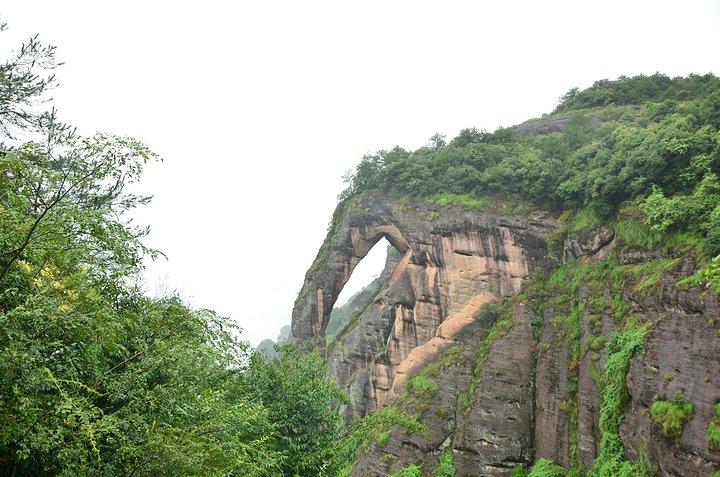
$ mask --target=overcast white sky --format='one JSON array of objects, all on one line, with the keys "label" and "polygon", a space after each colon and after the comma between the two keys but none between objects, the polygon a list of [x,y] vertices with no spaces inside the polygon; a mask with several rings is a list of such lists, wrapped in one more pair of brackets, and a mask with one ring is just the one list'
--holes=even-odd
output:
[{"label": "overcast white sky", "polygon": [[[587,86],[597,79],[659,71],[671,75],[720,72],[720,0],[631,1],[339,1],[64,1],[4,0],[0,13],[11,29],[0,36],[3,49],[37,31],[45,42],[56,44],[64,65],[58,73],[62,84],[53,94],[62,117],[87,133],[102,131],[135,136],[150,145],[166,161],[148,171],[141,187],[155,196],[153,204],[136,217],[153,228],[148,243],[164,251],[170,260],[150,266],[146,279],[150,292],[161,286],[181,292],[193,306],[212,308],[237,320],[252,343],[271,337],[289,320],[294,298],[322,240],[342,182],[340,176],[366,153],[396,145],[415,149],[438,131],[451,137],[466,126],[494,130],[551,111],[562,94],[573,86]],[[383,259],[380,252],[365,274],[366,281]]]}]

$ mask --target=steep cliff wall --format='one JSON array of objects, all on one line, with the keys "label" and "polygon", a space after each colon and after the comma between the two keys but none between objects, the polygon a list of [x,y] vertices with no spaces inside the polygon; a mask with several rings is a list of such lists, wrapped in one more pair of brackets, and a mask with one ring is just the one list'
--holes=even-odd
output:
[{"label": "steep cliff wall", "polygon": [[537,212],[524,217],[513,217],[490,212],[448,207],[434,208],[422,202],[401,203],[381,193],[365,195],[345,205],[314,265],[308,273],[293,314],[293,334],[296,339],[313,341],[319,344],[335,300],[356,265],[380,238],[385,237],[402,255],[378,293],[326,351],[331,374],[348,389],[354,402],[348,413],[363,415],[401,392],[407,375],[435,358],[476,315],[485,304],[516,295],[531,270],[544,263],[546,235],[555,222],[549,214]]},{"label": "steep cliff wall", "polygon": [[[379,437],[358,456],[353,475],[483,475],[720,476],[720,256],[720,220],[720,80],[711,75],[672,79],[658,75],[598,82],[584,91],[571,90],[552,114],[491,133],[466,128],[448,143],[438,136],[413,152],[399,147],[362,158],[333,219],[330,232],[307,276],[293,313],[293,339],[324,351],[331,375],[349,392],[353,403],[344,410],[349,418],[392,406],[417,416],[429,432],[409,434],[400,427]],[[356,264],[381,237],[386,237],[403,257],[387,266],[377,292],[364,296],[344,330],[332,341],[323,338],[333,304]]]},{"label": "steep cliff wall", "polygon": [[[292,333],[296,341],[309,342],[324,350],[332,376],[347,389],[354,403],[346,410],[348,416],[361,415],[384,406],[396,406],[416,415],[428,426],[429,436],[409,435],[399,427],[384,442],[372,444],[356,463],[353,475],[388,475],[410,465],[420,465],[425,475],[432,475],[443,457],[451,459],[457,476],[509,475],[517,465],[528,467],[540,459],[550,459],[577,475],[711,475],[720,461],[720,453],[709,445],[706,433],[720,395],[720,314],[717,297],[707,290],[677,285],[697,269],[689,248],[679,245],[636,246],[612,223],[585,233],[568,234],[551,213],[500,204],[474,208],[434,205],[425,201],[397,200],[380,193],[367,193],[342,205],[318,258],[309,271],[294,311]],[[334,301],[356,265],[379,239],[385,236],[403,257],[389,262],[379,291],[356,306],[357,315],[327,348],[322,337]],[[660,401],[692,404],[692,414],[681,419],[679,433],[668,435],[662,431],[662,417],[650,411]],[[551,259],[547,245],[561,243]]]}]

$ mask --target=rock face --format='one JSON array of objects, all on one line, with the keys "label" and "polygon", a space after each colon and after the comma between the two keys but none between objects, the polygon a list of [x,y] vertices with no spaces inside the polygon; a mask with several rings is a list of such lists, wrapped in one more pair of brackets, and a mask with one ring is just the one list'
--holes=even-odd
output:
[{"label": "rock face", "polygon": [[[531,119],[520,124],[513,126],[512,129],[517,133],[521,135],[533,135],[544,134],[563,131],[566,127],[573,117],[572,114],[564,114],[550,117]],[[592,116],[588,118],[595,126],[599,126],[601,122],[599,118]]]},{"label": "rock face", "polygon": [[[623,438],[629,445],[629,452],[635,455],[639,449],[647,452],[649,459],[657,465],[660,475],[710,475],[720,467],[720,452],[713,452],[707,447],[706,430],[714,412],[714,405],[720,401],[720,309],[717,297],[709,293],[703,295],[694,291],[677,290],[669,276],[663,283],[655,296],[643,301],[643,312],[654,324],[645,339],[645,352],[635,359],[630,368],[627,380],[631,401],[622,428]],[[659,438],[653,434],[653,428],[648,410],[656,399],[670,400],[679,393],[694,406],[693,417],[685,424],[681,435],[675,439]]]},{"label": "rock face", "polygon": [[402,204],[381,194],[369,194],[348,205],[308,274],[294,310],[292,333],[296,340],[308,340],[320,343],[334,302],[357,264],[380,238],[385,237],[403,256],[380,291],[326,352],[331,375],[346,386],[354,403],[351,413],[361,415],[382,405],[386,398],[401,393],[406,376],[434,359],[442,349],[453,342],[456,334],[475,317],[485,304],[517,294],[532,269],[543,264],[546,247],[544,237],[554,224],[553,218],[547,213],[535,213],[527,217],[510,217],[491,213],[449,208],[437,211],[424,204]]},{"label": "rock face", "polygon": [[[563,262],[583,264],[611,261],[618,270],[635,270],[644,286],[591,286],[582,280],[562,297],[549,297],[548,303],[573,303],[574,315],[564,306],[540,306],[525,293],[535,271],[550,270],[561,264],[549,257],[545,238],[558,231],[554,215],[539,210],[522,216],[490,208],[470,210],[397,200],[379,193],[366,194],[343,205],[314,264],[308,272],[293,313],[292,340],[320,348],[326,356],[330,373],[349,393],[353,402],[345,411],[349,418],[386,406],[395,406],[417,415],[428,428],[428,435],[416,436],[396,427],[382,445],[374,443],[357,459],[353,476],[384,476],[410,465],[422,465],[423,475],[432,475],[442,455],[452,452],[457,476],[509,476],[516,465],[529,466],[542,457],[587,474],[601,453],[602,430],[600,420],[605,382],[600,376],[608,357],[603,345],[624,327],[616,308],[648,325],[642,348],[633,357],[627,373],[627,401],[620,411],[624,416],[618,431],[624,443],[624,459],[648,461],[656,475],[711,475],[720,465],[720,454],[709,449],[704,432],[720,397],[720,312],[717,298],[706,290],[678,287],[678,279],[691,275],[698,266],[689,258],[665,258],[662,251],[618,251],[616,233],[608,226],[589,233],[568,236],[558,254]],[[334,302],[355,266],[383,236],[400,252],[386,264],[377,293],[366,294],[353,302],[352,320],[327,347],[323,336]],[[694,412],[678,438],[662,437],[648,410],[656,399],[670,400],[679,393],[693,405]],[[648,286],[646,277],[657,263],[669,263],[657,285]],[[417,376],[433,386],[414,385]],[[574,319],[568,332],[568,315]]]},{"label": "rock face", "polygon": [[[563,252],[563,260],[567,262],[581,258],[588,257],[605,258],[612,249],[614,234],[614,230],[605,227],[588,237],[580,237],[575,234],[569,235],[565,242]],[[595,256],[601,254],[599,257]]]}]

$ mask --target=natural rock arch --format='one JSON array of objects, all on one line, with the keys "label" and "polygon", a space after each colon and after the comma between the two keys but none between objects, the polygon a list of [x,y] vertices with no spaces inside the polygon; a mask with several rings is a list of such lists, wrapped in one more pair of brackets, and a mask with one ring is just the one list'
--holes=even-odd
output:
[{"label": "natural rock arch", "polygon": [[384,236],[403,256],[398,263],[387,263],[394,269],[385,271],[386,280],[379,293],[368,302],[358,319],[338,339],[336,345],[325,350],[331,375],[348,390],[354,401],[347,414],[362,414],[381,405],[401,391],[408,375],[429,361],[467,325],[471,323],[485,304],[518,293],[525,277],[546,259],[545,235],[554,227],[554,220],[549,214],[538,212],[526,217],[511,217],[485,211],[446,207],[441,212],[424,202],[399,201],[380,193],[367,193],[340,206],[325,242],[307,275],[293,311],[292,334],[296,341],[324,348],[324,333],[333,305],[355,267],[375,244]]},{"label": "natural rock arch", "polygon": [[316,339],[323,336],[333,307],[340,293],[352,274],[357,265],[382,238],[386,238],[393,247],[402,253],[406,252],[409,246],[399,231],[380,210],[375,213],[356,215],[351,213],[343,215],[339,224],[333,224],[337,231],[334,235],[329,235],[324,245],[307,274],[293,311],[292,332],[294,338],[301,341]]}]

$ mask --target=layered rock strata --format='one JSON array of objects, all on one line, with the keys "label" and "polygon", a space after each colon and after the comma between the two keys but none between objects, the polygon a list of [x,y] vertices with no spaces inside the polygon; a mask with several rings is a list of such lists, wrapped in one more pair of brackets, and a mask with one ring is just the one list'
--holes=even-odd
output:
[{"label": "layered rock strata", "polygon": [[473,321],[483,305],[518,294],[525,279],[533,269],[545,263],[546,250],[545,235],[555,226],[551,214],[536,212],[522,218],[454,207],[434,207],[422,202],[405,203],[377,193],[367,194],[344,206],[344,212],[333,225],[327,241],[307,275],[293,313],[293,335],[296,340],[322,344],[324,331],[336,299],[357,264],[383,236],[403,255],[382,287],[326,351],[329,368],[333,377],[347,388],[354,403],[348,414],[361,415],[382,405],[386,399],[401,393],[406,376],[435,358],[455,337],[462,328]]},{"label": "layered rock strata", "polygon": [[[294,311],[292,333],[295,341],[313,344],[325,352],[331,374],[349,393],[354,403],[345,410],[348,416],[363,415],[382,406],[396,406],[419,416],[429,433],[419,437],[396,427],[388,439],[373,443],[357,460],[353,476],[385,476],[411,465],[421,465],[423,475],[432,475],[444,454],[452,453],[456,476],[510,476],[514,467],[548,459],[582,474],[589,474],[603,454],[602,415],[608,380],[619,378],[622,399],[616,403],[622,454],[616,458],[647,464],[644,475],[675,476],[710,476],[720,468],[720,453],[709,445],[706,431],[720,397],[720,311],[717,297],[707,288],[677,284],[698,270],[690,253],[658,250],[637,250],[622,244],[610,226],[580,235],[568,235],[555,260],[549,259],[545,237],[558,231],[553,215],[539,211],[524,215],[402,201],[377,193],[364,195],[343,206],[315,263],[308,273]],[[335,299],[357,263],[381,237],[386,237],[402,257],[388,262],[379,291],[352,304],[357,315],[327,348],[322,335]],[[546,297],[544,306],[535,301],[523,286],[540,283],[532,277],[534,269],[554,269],[563,261],[583,266],[597,264],[600,275],[563,287],[562,296]],[[642,339],[629,358],[627,374],[603,375],[609,357],[606,344],[625,331],[628,321],[642,323]],[[693,406],[678,436],[664,436],[650,411],[654,402],[679,396]],[[413,385],[416,376],[424,378],[425,387]]]}]

